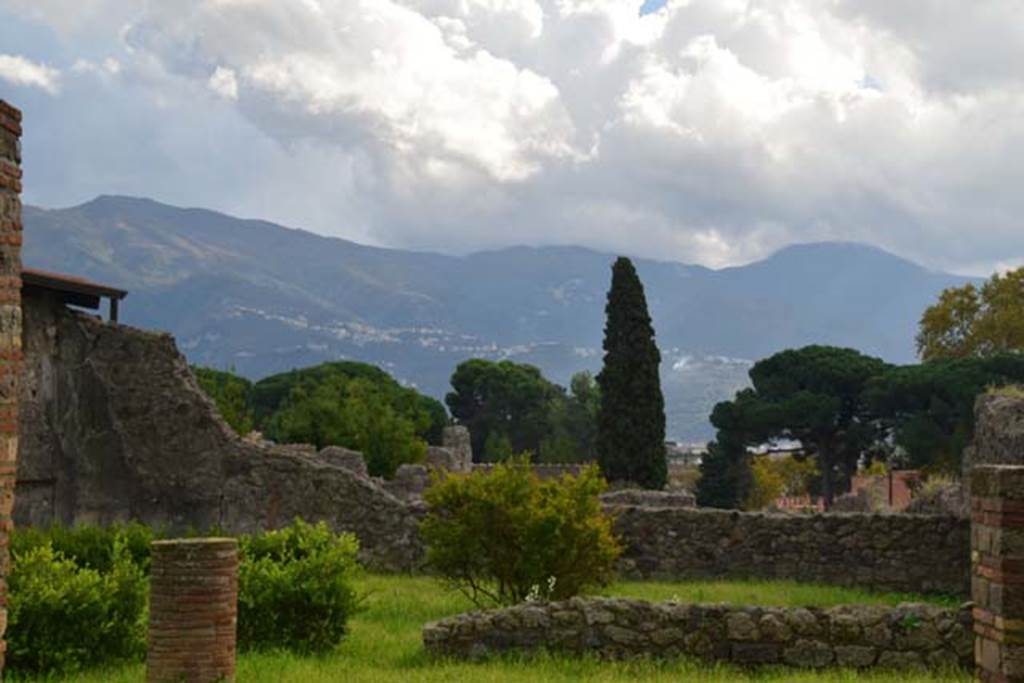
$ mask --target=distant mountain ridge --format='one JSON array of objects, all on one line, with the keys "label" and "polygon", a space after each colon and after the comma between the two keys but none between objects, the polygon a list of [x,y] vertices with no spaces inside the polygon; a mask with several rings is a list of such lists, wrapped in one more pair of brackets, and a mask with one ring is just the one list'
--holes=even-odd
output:
[{"label": "distant mountain ridge", "polygon": [[[65,210],[24,207],[25,265],[85,276],[130,290],[121,315],[126,323],[171,331],[192,363],[232,369],[253,378],[330,359],[347,358],[377,363],[399,378],[441,398],[455,364],[469,357],[507,358],[538,365],[553,379],[564,384],[575,370],[599,370],[606,294],[613,256],[578,247],[514,247],[462,257],[371,247],[256,220],[244,220],[208,210],[178,208],[146,199],[105,196]],[[750,362],[781,349],[815,343],[851,346],[894,362],[911,362],[917,319],[944,287],[963,285],[967,278],[934,272],[874,247],[848,243],[796,244],[754,264],[718,270],[678,263],[634,259],[645,286],[663,360],[663,372],[670,436],[685,440],[704,440],[711,433],[705,419],[711,406],[745,384]]]}]

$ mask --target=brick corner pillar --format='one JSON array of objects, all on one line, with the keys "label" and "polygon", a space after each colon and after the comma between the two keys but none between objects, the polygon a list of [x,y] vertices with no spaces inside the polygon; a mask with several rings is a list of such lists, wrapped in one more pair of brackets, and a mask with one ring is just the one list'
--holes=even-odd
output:
[{"label": "brick corner pillar", "polygon": [[21,258],[22,224],[20,195],[21,189],[21,156],[20,152],[21,112],[0,98],[0,678],[2,674],[7,642],[3,640],[7,622],[6,601],[6,578],[9,566],[8,536],[13,527],[12,517],[18,446],[18,422],[17,411],[18,381],[21,364]]},{"label": "brick corner pillar", "polygon": [[972,595],[974,602],[975,655],[977,680],[987,683],[1024,682],[1024,466],[986,465],[975,467],[971,473],[971,497],[972,519],[971,535]]},{"label": "brick corner pillar", "polygon": [[164,682],[209,683],[235,680],[236,634],[238,579],[238,548],[236,539],[218,538],[157,541],[152,544],[147,681],[151,683]]}]

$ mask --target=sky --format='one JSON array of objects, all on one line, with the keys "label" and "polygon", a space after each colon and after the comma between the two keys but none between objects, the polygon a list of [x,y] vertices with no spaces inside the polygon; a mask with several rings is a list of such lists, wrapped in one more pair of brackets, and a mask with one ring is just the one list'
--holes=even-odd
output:
[{"label": "sky", "polygon": [[874,244],[933,268],[979,276],[1024,263],[1024,3],[1014,0],[166,0],[0,0],[0,96],[24,110],[25,202],[50,208],[78,204],[101,194],[130,194],[268,220],[371,244],[457,253],[521,244],[575,244],[605,251],[720,267],[748,263],[791,243],[843,240]]}]

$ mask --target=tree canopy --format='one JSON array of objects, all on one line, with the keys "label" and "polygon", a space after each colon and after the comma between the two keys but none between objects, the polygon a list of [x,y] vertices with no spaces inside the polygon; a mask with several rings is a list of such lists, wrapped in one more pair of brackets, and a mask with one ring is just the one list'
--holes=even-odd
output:
[{"label": "tree canopy", "polygon": [[530,451],[535,459],[544,462],[574,462],[592,459],[597,404],[599,393],[593,378],[587,373],[579,373],[572,378],[572,395],[567,395],[564,388],[547,380],[535,366],[507,361],[492,361],[481,359],[472,359],[459,364],[451,378],[452,391],[447,394],[445,400],[454,418],[469,429],[475,457],[482,461],[495,462],[507,459],[510,455]]},{"label": "tree canopy", "polygon": [[257,427],[269,438],[282,443],[308,443],[320,448],[335,445],[362,451],[371,475],[390,477],[401,463],[422,461],[428,443],[439,443],[448,415],[439,402],[397,382],[383,370],[371,365],[352,362],[336,362],[292,371],[269,377],[255,384],[227,372],[196,368],[195,372],[200,385],[213,399],[225,420],[243,434]]},{"label": "tree canopy", "polygon": [[253,384],[247,379],[236,375],[231,372],[199,367],[192,367],[193,373],[205,394],[213,400],[225,422],[237,433],[244,436],[252,431],[255,425],[253,410]]},{"label": "tree canopy", "polygon": [[[825,484],[833,483],[832,494],[841,492],[859,462],[882,458],[891,465],[959,476],[963,451],[973,438],[975,399],[988,387],[1024,382],[1024,354],[1004,354],[933,361],[915,365],[892,366],[852,350],[827,347],[810,347],[795,351],[787,351],[755,364],[750,374],[754,387],[738,392],[733,400],[717,404],[710,418],[718,433],[701,465],[702,476],[696,493],[700,505],[734,509],[757,497],[752,489],[754,448],[769,445],[780,439],[798,441],[803,449],[799,456],[814,458],[821,472],[820,493],[827,498]],[[826,483],[825,470],[832,472]]]},{"label": "tree canopy", "polygon": [[[713,410],[711,421],[718,431],[718,442],[729,446],[716,455],[730,454],[735,458],[746,459],[746,448],[784,440],[799,443],[805,457],[814,457],[821,473],[821,495],[830,506],[838,484],[843,485],[855,471],[862,452],[878,439],[877,428],[865,404],[863,394],[868,381],[890,368],[885,362],[852,349],[823,346],[809,346],[801,349],[784,351],[756,363],[749,372],[753,387],[740,391],[732,401],[720,403]],[[730,469],[714,462],[711,467],[727,473]],[[720,482],[709,480],[705,486],[721,486]],[[699,492],[698,497],[706,500],[708,496]],[[732,467],[742,467],[742,461]]]},{"label": "tree canopy", "polygon": [[1002,275],[996,274],[979,288],[970,283],[958,288],[949,288],[942,292],[937,303],[927,309],[922,316],[916,341],[919,354],[924,361],[975,356],[985,357],[1001,353],[1024,351],[1024,267]]},{"label": "tree canopy", "polygon": [[655,342],[655,335],[648,309],[643,286],[629,258],[621,257],[613,263],[611,284],[607,300],[603,367],[597,379],[601,394],[596,446],[599,462],[604,474],[609,480],[628,481],[650,488],[662,489],[667,481],[664,402],[659,375],[661,356]]},{"label": "tree canopy", "polygon": [[377,366],[353,361],[337,361],[324,363],[267,377],[256,383],[253,388],[253,410],[256,422],[260,427],[269,424],[271,417],[290,401],[294,403],[293,397],[297,391],[306,396],[314,394],[320,385],[337,387],[354,380],[362,380],[376,389],[380,396],[396,413],[411,418],[415,424],[416,435],[430,444],[439,444],[443,429],[448,420],[447,413],[440,402],[398,382],[386,372]]}]

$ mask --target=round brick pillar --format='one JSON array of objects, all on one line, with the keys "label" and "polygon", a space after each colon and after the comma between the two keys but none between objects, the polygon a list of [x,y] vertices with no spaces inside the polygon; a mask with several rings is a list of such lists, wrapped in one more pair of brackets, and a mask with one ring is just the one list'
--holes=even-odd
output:
[{"label": "round brick pillar", "polygon": [[155,541],[152,550],[147,678],[150,683],[164,682],[211,683],[215,681],[235,681],[235,669],[238,574],[238,549],[236,539],[209,538],[198,539]]}]

